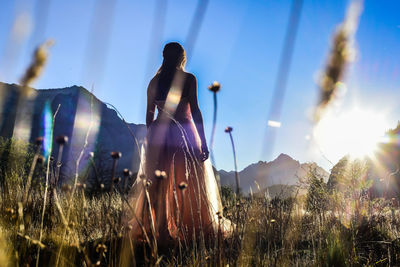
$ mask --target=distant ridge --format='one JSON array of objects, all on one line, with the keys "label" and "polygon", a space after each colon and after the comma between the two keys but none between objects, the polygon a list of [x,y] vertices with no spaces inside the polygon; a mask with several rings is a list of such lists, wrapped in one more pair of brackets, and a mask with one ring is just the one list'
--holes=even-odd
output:
[{"label": "distant ridge", "polygon": [[[329,174],[315,163],[301,163],[295,160],[288,155],[281,153],[275,160],[268,162],[260,161],[248,166],[239,172],[241,189],[244,194],[250,193],[250,189],[254,193],[262,191],[269,187],[274,186],[274,192],[277,192],[276,186],[278,185],[289,187],[298,184],[299,180],[304,179],[311,168],[316,168],[317,172],[323,177],[325,181],[328,179]],[[227,172],[223,170],[219,170],[220,178],[220,182],[221,186],[225,186],[236,187],[235,174],[233,171]]]}]

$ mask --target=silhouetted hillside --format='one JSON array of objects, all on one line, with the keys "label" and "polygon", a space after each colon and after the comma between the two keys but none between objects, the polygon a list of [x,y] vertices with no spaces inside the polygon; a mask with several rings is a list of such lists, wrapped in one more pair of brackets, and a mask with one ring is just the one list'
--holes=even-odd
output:
[{"label": "silhouetted hillside", "polygon": [[[109,173],[111,168],[110,151],[121,151],[122,157],[118,163],[118,173],[122,172],[122,168],[128,168],[134,171],[138,171],[139,161],[137,146],[135,141],[126,125],[113,109],[108,108],[106,104],[101,101],[83,87],[72,86],[66,88],[56,89],[34,90],[35,97],[23,104],[32,107],[30,114],[32,114],[30,141],[32,142],[39,136],[43,136],[51,127],[47,119],[53,115],[59,105],[59,110],[55,120],[52,144],[53,148],[52,155],[56,158],[58,147],[54,139],[60,135],[68,135],[69,141],[64,150],[63,156],[62,177],[70,177],[75,171],[75,163],[84,145],[86,135],[91,124],[87,147],[84,153],[80,167],[80,171],[91,168],[89,152],[94,152],[94,159],[99,167],[100,172]],[[4,101],[1,113],[0,136],[9,138],[13,136],[13,131],[16,115],[16,108],[20,90],[19,85],[0,83],[0,88]],[[130,122],[129,126],[133,134],[137,138],[139,145],[143,142],[146,132],[146,125],[137,125]]]},{"label": "silhouetted hillside", "polygon": [[[286,154],[280,154],[276,159],[270,162],[259,161],[258,163],[252,164],[239,172],[241,189],[243,193],[249,193],[251,189],[255,193],[268,187],[276,185],[296,185],[300,180],[305,178],[310,169],[315,167],[325,180],[327,180],[329,174],[315,163],[305,163],[301,164]],[[229,172],[222,170],[219,170],[221,186],[235,186],[235,174],[233,171]]]}]

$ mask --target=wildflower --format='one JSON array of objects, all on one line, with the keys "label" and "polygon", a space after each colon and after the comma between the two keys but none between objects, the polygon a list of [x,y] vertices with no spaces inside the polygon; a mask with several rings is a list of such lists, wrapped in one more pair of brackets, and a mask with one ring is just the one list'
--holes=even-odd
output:
[{"label": "wildflower", "polygon": [[275,223],[277,221],[275,219],[271,219],[270,222],[271,223]]},{"label": "wildflower", "polygon": [[89,152],[89,155],[92,159],[94,156],[94,152]]},{"label": "wildflower", "polygon": [[153,182],[149,179],[145,179],[145,185],[148,187],[150,187],[152,183]]},{"label": "wildflower", "polygon": [[209,86],[208,87],[208,88],[211,92],[216,93],[220,91],[221,86],[219,82],[215,81]]},{"label": "wildflower", "polygon": [[41,146],[43,143],[44,138],[42,137],[38,137],[35,139],[35,143],[37,146]]},{"label": "wildflower", "polygon": [[233,128],[228,126],[228,127],[225,128],[225,133],[229,133],[233,131]]},{"label": "wildflower", "polygon": [[155,173],[155,177],[159,179],[166,179],[167,177],[167,175],[165,171],[156,170]]},{"label": "wildflower", "polygon": [[58,136],[56,139],[56,142],[61,145],[63,145],[67,143],[68,143],[68,137],[64,135],[60,135],[62,136]]},{"label": "wildflower", "polygon": [[13,208],[7,208],[5,209],[6,213],[14,214],[15,212]]},{"label": "wildflower", "polygon": [[77,183],[76,187],[80,189],[86,189],[86,184],[85,183],[81,184],[83,183]]},{"label": "wildflower", "polygon": [[116,185],[117,184],[121,181],[121,178],[119,177],[117,177],[113,179],[113,181]]},{"label": "wildflower", "polygon": [[132,175],[132,172],[128,169],[125,168],[123,171],[124,176],[127,177]]},{"label": "wildflower", "polygon": [[96,248],[96,252],[102,254],[100,253],[107,252],[107,246],[104,244],[101,243],[97,245]]},{"label": "wildflower", "polygon": [[181,182],[178,186],[180,190],[185,190],[188,186],[189,185],[185,182]]},{"label": "wildflower", "polygon": [[40,155],[39,154],[37,161],[37,163],[42,164],[46,161],[45,160],[44,156]]},{"label": "wildflower", "polygon": [[113,159],[117,159],[121,158],[122,154],[121,152],[111,152],[111,156]]}]

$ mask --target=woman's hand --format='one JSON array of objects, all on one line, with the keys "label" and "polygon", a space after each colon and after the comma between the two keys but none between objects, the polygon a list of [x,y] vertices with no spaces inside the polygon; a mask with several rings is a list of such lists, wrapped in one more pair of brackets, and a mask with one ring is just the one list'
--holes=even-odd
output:
[{"label": "woman's hand", "polygon": [[199,159],[204,162],[204,161],[208,159],[209,155],[209,151],[207,145],[205,144],[206,145],[202,145],[201,148],[201,154],[199,155]]}]

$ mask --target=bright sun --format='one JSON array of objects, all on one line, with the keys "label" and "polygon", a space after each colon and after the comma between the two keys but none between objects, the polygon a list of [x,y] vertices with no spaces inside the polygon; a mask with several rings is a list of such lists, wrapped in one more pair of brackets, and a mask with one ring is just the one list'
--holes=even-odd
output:
[{"label": "bright sun", "polygon": [[354,108],[354,109],[338,114],[329,113],[325,115],[314,129],[314,139],[322,152],[328,157],[332,156],[334,158],[343,156],[347,154],[353,157],[371,156],[379,142],[384,142],[384,133],[389,129],[388,124],[383,113],[359,108]]}]

